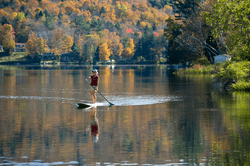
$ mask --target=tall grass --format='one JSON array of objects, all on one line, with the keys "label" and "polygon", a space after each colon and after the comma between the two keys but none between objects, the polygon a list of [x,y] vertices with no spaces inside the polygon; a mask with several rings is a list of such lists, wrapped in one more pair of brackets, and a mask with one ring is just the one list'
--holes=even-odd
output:
[{"label": "tall grass", "polygon": [[214,65],[202,66],[204,65],[197,64],[189,68],[181,69],[180,69],[173,73],[178,74],[213,74],[215,72],[215,68]]}]

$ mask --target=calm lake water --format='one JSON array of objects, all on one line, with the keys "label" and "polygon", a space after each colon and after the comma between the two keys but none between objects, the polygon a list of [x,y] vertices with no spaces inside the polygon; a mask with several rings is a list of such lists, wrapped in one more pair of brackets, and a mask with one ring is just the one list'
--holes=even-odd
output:
[{"label": "calm lake water", "polygon": [[[180,76],[173,75],[166,66],[63,66],[59,67],[13,66],[0,66],[0,165],[129,165],[250,165],[250,93],[225,91],[216,84],[211,76],[184,75]],[[84,80],[90,75],[93,68],[99,69],[100,83],[99,91],[115,106],[109,107],[106,101],[99,94],[97,100],[105,105],[94,108],[84,109],[77,109],[76,103],[91,103],[90,86]]]}]

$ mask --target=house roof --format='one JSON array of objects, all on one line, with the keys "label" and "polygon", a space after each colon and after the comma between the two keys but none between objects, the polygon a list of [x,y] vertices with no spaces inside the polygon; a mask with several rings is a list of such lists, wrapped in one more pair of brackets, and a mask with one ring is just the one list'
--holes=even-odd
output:
[{"label": "house roof", "polygon": [[17,45],[25,45],[25,43],[14,43]]}]

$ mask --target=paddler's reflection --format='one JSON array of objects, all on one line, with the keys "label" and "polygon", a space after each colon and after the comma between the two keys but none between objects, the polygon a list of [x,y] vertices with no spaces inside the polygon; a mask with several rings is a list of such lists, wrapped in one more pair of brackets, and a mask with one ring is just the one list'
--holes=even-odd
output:
[{"label": "paddler's reflection", "polygon": [[96,107],[93,107],[91,113],[90,121],[91,135],[92,138],[94,143],[97,143],[99,138],[99,124],[98,120],[96,116]]}]

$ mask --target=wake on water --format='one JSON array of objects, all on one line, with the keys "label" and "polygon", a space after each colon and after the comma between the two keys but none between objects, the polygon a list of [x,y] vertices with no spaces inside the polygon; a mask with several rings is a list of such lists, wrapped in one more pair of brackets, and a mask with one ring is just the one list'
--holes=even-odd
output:
[{"label": "wake on water", "polygon": [[[146,105],[150,105],[159,103],[163,103],[173,101],[182,101],[182,98],[177,96],[160,96],[150,95],[146,95],[128,96],[119,95],[115,96],[110,96],[109,95],[108,100],[116,106],[127,106]],[[75,98],[68,98],[56,97],[36,96],[18,96],[2,95],[1,94],[0,99],[17,100],[32,100],[47,101],[47,100],[51,101],[55,101],[63,103],[69,103],[74,104],[79,103],[79,99]],[[103,101],[100,101],[104,104],[98,106],[108,106],[109,104],[103,98]],[[91,101],[85,100],[80,100],[81,103],[91,103]]]}]

